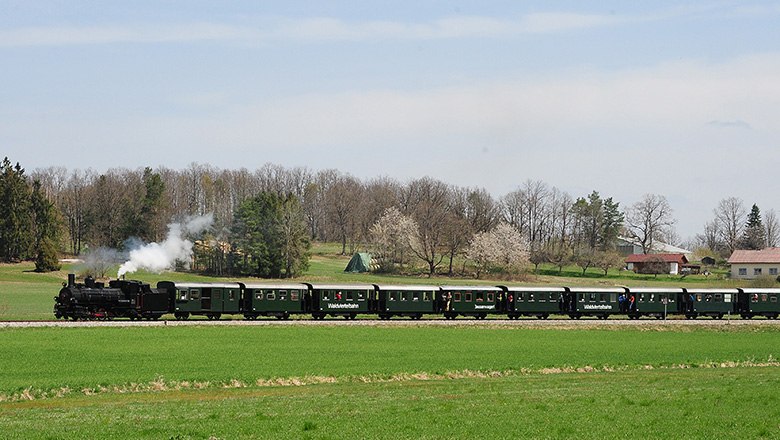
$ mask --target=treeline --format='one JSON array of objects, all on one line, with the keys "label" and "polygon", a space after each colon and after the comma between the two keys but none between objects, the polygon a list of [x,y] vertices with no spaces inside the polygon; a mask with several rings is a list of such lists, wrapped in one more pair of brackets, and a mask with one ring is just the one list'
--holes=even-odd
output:
[{"label": "treeline", "polygon": [[[145,241],[159,241],[165,237],[167,223],[174,219],[213,213],[214,224],[209,236],[200,239],[196,248],[196,264],[201,270],[223,274],[248,272],[265,276],[291,276],[305,266],[305,255],[297,260],[289,255],[304,255],[307,239],[338,242],[342,255],[368,249],[385,261],[384,270],[397,270],[419,262],[427,273],[444,272],[450,274],[466,271],[465,265],[457,266],[455,262],[469,258],[469,250],[482,271],[510,264],[501,262],[502,256],[489,257],[469,248],[479,236],[483,242],[499,225],[506,224],[514,230],[526,256],[525,261],[542,258],[564,265],[575,257],[581,261],[595,258],[596,253],[611,251],[625,220],[618,203],[595,192],[577,199],[545,183],[529,181],[516,190],[496,200],[485,189],[460,187],[426,177],[403,183],[390,178],[361,179],[333,170],[312,171],[304,168],[287,168],[269,164],[258,170],[225,170],[193,163],[186,169],[112,169],[102,172],[54,167],[36,170],[32,175],[62,216],[63,251],[77,255],[94,248],[122,248],[130,237],[137,237]],[[383,240],[372,229],[391,207],[414,222],[414,227],[404,249],[393,248],[393,256],[381,251],[379,243]],[[246,226],[254,215],[274,211],[273,235],[266,230],[247,235]],[[281,240],[298,243],[299,247],[272,243],[271,234]],[[269,254],[288,255],[285,261],[269,261]],[[255,206],[259,201],[273,205],[273,209]],[[280,231],[297,231],[291,238]]]},{"label": "treeline", "polygon": [[[540,181],[526,181],[513,191],[496,199],[483,188],[459,187],[428,177],[402,182],[386,177],[362,179],[330,169],[318,171],[269,164],[257,170],[225,170],[197,163],[182,170],[162,168],[91,170],[68,170],[59,166],[36,170],[29,176],[6,160],[3,172],[3,223],[2,227],[3,261],[14,261],[36,257],[40,249],[51,244],[62,252],[77,255],[99,248],[123,248],[132,236],[150,242],[164,239],[169,221],[213,213],[215,227],[197,241],[195,263],[198,270],[220,274],[250,274],[260,276],[293,276],[307,266],[309,240],[337,242],[343,255],[367,249],[378,257],[382,271],[419,270],[429,273],[467,273],[515,269],[525,264],[553,263],[560,268],[576,262],[583,270],[598,266],[605,270],[623,265],[615,250],[617,236],[624,235],[638,243],[647,254],[658,241],[680,244],[674,228],[673,212],[665,196],[650,194],[623,210],[618,202],[597,192],[576,197]],[[721,255],[743,244],[746,229],[750,231],[754,246],[776,245],[778,227],[772,210],[762,219],[753,215],[750,228],[740,199],[730,199],[732,211],[720,206],[715,210],[716,219],[690,244]],[[28,202],[9,202],[16,190],[29,195]],[[21,224],[33,225],[24,232],[7,232],[19,230]],[[38,223],[51,216],[50,227]],[[503,252],[486,252],[504,245]],[[46,215],[43,205],[50,206],[52,213]]]}]

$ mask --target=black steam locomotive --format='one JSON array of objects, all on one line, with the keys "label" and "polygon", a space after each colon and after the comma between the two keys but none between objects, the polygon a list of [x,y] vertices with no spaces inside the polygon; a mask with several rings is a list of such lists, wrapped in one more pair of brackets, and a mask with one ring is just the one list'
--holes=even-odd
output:
[{"label": "black steam locomotive", "polygon": [[67,284],[63,283],[63,287],[55,298],[54,314],[56,318],[79,320],[106,320],[114,318],[128,318],[132,320],[150,319],[159,319],[162,315],[169,313],[170,303],[168,292],[164,290],[154,289],[147,283],[131,280],[111,280],[108,286],[89,277],[85,279],[83,284],[75,282],[75,275],[69,274]]},{"label": "black steam locomotive", "polygon": [[303,283],[277,283],[257,284],[237,282],[209,283],[188,283],[160,281],[155,288],[140,281],[113,280],[107,286],[88,278],[81,284],[76,284],[74,275],[69,275],[68,281],[55,299],[54,313],[57,318],[102,320],[123,317],[131,319],[158,319],[165,314],[171,314],[180,321],[196,314],[217,320],[223,315],[243,315],[247,320],[265,316],[287,319],[292,315],[309,315],[316,319],[323,319],[327,316],[353,319],[360,315],[373,315],[385,320],[397,316],[419,319],[426,314],[452,319],[461,316],[483,319],[490,315],[512,319],[527,316],[545,319],[551,315],[563,315],[575,319],[590,317],[605,319],[612,315],[622,315],[632,319],[651,317],[660,319],[675,315],[691,319],[704,316],[719,319],[727,316],[740,316],[747,319],[757,316],[775,319],[780,315],[780,289],[765,288],[702,289],[651,287],[577,287],[437,286],[333,285]]}]

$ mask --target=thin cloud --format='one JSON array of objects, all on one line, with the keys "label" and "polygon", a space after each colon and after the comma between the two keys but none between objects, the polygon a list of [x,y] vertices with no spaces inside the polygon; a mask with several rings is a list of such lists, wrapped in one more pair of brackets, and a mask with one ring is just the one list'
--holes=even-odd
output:
[{"label": "thin cloud", "polygon": [[396,40],[515,37],[525,35],[563,32],[619,24],[634,20],[627,17],[607,15],[560,13],[533,13],[514,19],[502,19],[478,16],[465,16],[449,17],[421,23],[390,21],[373,21],[351,22],[335,18],[324,17],[297,19],[266,20],[254,26],[216,23],[198,23],[167,25],[115,25],[76,27],[34,27],[0,30],[0,47],[57,46],[127,43],[147,44],[152,43],[176,43],[206,41],[248,41],[259,42],[284,41],[311,42],[376,40],[377,39]]},{"label": "thin cloud", "polygon": [[719,128],[735,128],[752,130],[752,126],[748,123],[744,121],[740,120],[728,121],[722,121],[714,120],[707,123],[707,125],[712,127]]}]

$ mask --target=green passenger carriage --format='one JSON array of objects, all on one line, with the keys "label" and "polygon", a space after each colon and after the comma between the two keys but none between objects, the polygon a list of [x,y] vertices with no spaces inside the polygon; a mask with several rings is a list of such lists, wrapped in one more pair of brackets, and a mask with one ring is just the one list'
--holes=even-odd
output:
[{"label": "green passenger carriage", "polygon": [[749,319],[755,316],[764,316],[771,319],[777,319],[780,312],[778,301],[780,301],[780,289],[774,288],[744,288],[740,289],[738,311],[743,318]]},{"label": "green passenger carriage", "polygon": [[534,316],[540,319],[546,319],[552,314],[565,313],[564,301],[567,290],[561,287],[503,287],[505,291],[507,300],[506,312],[509,319],[517,319],[521,316]]},{"label": "green passenger carriage", "polygon": [[684,313],[686,305],[683,300],[685,291],[681,288],[629,288],[629,304],[630,302],[630,295],[634,295],[636,304],[636,310],[624,312],[632,319],[637,319],[643,316],[650,316],[661,320],[671,314]]},{"label": "green passenger carriage", "polygon": [[439,289],[434,286],[412,286],[374,285],[375,289],[375,313],[377,313],[380,319],[389,319],[393,316],[407,316],[413,319],[419,319],[425,314],[439,313],[441,306]]},{"label": "green passenger carriage", "polygon": [[307,306],[310,302],[308,286],[304,284],[266,284],[240,283],[244,293],[243,313],[246,319],[253,320],[260,316],[271,316],[280,319],[288,319],[291,314],[301,314],[307,312]]},{"label": "green passenger carriage", "polygon": [[601,319],[607,319],[610,314],[635,312],[636,303],[632,304],[624,304],[621,308],[621,294],[625,300],[628,289],[624,288],[604,288],[582,287],[577,287],[573,288],[568,288],[564,298],[564,307],[571,318],[578,319],[583,316],[595,316]]},{"label": "green passenger carriage", "polygon": [[467,316],[472,316],[478,319],[483,319],[489,314],[502,314],[506,313],[505,307],[506,303],[504,298],[505,290],[499,287],[487,286],[442,286],[440,289],[443,306],[443,313],[446,319],[455,319],[458,315]]},{"label": "green passenger carriage", "polygon": [[210,319],[218,319],[224,314],[236,314],[243,313],[241,306],[242,300],[241,296],[242,290],[240,283],[179,283],[167,281],[162,281],[157,283],[157,289],[166,289],[173,300],[173,312],[176,319],[182,320],[187,319],[192,315],[203,315]]},{"label": "green passenger carriage", "polygon": [[314,319],[322,320],[328,315],[336,317],[341,316],[347,319],[355,319],[358,314],[373,313],[374,289],[374,285],[348,285],[324,284],[320,285],[307,283],[311,296],[311,306],[310,310]]},{"label": "green passenger carriage", "polygon": [[694,319],[699,316],[709,316],[716,319],[720,319],[727,314],[734,313],[737,309],[739,289],[685,289],[686,293],[685,297],[686,306],[684,314],[689,319]]}]

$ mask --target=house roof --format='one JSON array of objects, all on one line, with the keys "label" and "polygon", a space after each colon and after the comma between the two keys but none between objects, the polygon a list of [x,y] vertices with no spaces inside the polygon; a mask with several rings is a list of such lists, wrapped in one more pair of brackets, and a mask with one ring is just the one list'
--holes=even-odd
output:
[{"label": "house roof", "polygon": [[[689,250],[669,244],[658,241],[653,241],[652,251],[654,252],[665,253],[669,254],[678,253],[689,255],[691,255],[693,252]],[[623,242],[634,246],[641,247],[640,242],[634,238],[618,236],[618,240]]]},{"label": "house roof", "polygon": [[773,263],[780,263],[780,248],[774,247],[776,248],[767,248],[760,250],[735,250],[728,260],[728,264]]},{"label": "house roof", "polygon": [[673,263],[686,264],[688,261],[684,254],[680,253],[676,254],[633,254],[628,256],[625,261],[627,263],[643,263],[653,259],[659,258],[665,262],[669,263]]}]

